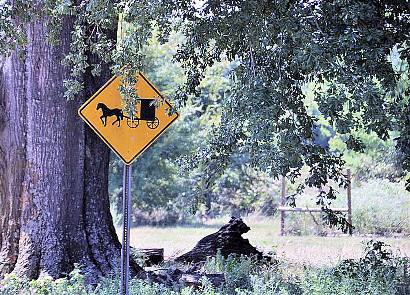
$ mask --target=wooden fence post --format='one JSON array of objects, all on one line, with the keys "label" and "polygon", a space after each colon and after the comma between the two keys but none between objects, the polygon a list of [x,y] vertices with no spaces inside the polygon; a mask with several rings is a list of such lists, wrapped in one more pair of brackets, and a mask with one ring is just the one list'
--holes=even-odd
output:
[{"label": "wooden fence post", "polygon": [[[283,175],[281,178],[281,197],[280,202],[281,206],[284,206],[285,204],[286,192],[286,183],[285,178]],[[283,236],[285,235],[285,211],[281,210],[280,213],[280,235]]]},{"label": "wooden fence post", "polygon": [[[347,168],[348,187],[347,188],[347,197],[348,215],[348,221],[351,226],[352,224],[352,208],[351,191],[352,187],[351,182],[351,170]],[[352,235],[352,228],[349,228],[349,234]]]}]

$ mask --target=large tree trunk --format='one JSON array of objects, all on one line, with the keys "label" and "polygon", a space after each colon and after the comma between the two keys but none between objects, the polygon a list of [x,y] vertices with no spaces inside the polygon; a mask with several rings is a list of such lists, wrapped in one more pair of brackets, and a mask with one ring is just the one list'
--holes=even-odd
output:
[{"label": "large tree trunk", "polygon": [[[0,104],[4,106],[7,120],[0,121],[0,168],[7,172],[0,175],[1,224],[1,237],[0,270],[3,274],[12,271],[21,276],[32,278],[47,275],[57,278],[72,270],[76,263],[85,269],[90,278],[108,274],[119,265],[121,246],[116,235],[109,209],[108,188],[108,172],[109,150],[77,116],[77,110],[83,100],[102,86],[108,77],[109,70],[105,68],[102,78],[92,79],[90,73],[85,74],[86,92],[80,100],[67,101],[63,96],[63,80],[69,78],[69,71],[61,66],[61,60],[68,52],[73,19],[68,17],[63,19],[59,46],[53,46],[48,43],[47,32],[44,19],[32,21],[27,27],[28,43],[25,61],[19,61],[14,53],[3,66],[3,94]],[[141,271],[139,267],[134,264],[134,270]]]},{"label": "large tree trunk", "polygon": [[10,272],[13,268],[18,256],[19,226],[21,199],[25,167],[25,127],[26,119],[25,115],[26,111],[25,80],[25,64],[17,55],[18,50],[6,58],[0,58],[0,154],[0,274],[6,272]]},{"label": "large tree trunk", "polygon": [[[110,206],[108,194],[108,176],[110,152],[106,144],[86,125],[82,124],[84,126],[85,142],[84,157],[85,155],[84,176],[85,181],[84,184],[85,210],[85,222],[88,241],[93,256],[100,268],[101,272],[105,274],[111,271],[119,265],[119,258],[121,249],[121,245],[117,238],[110,211]],[[91,70],[89,67],[85,74],[85,87],[84,96],[87,98],[91,97],[112,75],[107,64],[102,66],[101,76],[95,77],[91,74]],[[90,64],[101,62],[95,55],[89,54],[88,59]],[[107,32],[113,41],[116,37],[116,31]]]}]

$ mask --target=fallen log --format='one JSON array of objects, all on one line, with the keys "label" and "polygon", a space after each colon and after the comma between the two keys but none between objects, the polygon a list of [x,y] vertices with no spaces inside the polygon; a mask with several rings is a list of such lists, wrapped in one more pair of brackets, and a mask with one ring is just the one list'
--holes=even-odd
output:
[{"label": "fallen log", "polygon": [[176,262],[190,262],[195,263],[204,262],[209,257],[217,256],[218,249],[223,257],[227,257],[231,254],[238,255],[253,256],[259,259],[263,259],[263,254],[250,244],[248,239],[244,239],[241,235],[249,231],[251,229],[239,218],[231,217],[229,223],[223,226],[215,233],[209,235],[201,239],[192,250],[180,256],[175,259]]}]

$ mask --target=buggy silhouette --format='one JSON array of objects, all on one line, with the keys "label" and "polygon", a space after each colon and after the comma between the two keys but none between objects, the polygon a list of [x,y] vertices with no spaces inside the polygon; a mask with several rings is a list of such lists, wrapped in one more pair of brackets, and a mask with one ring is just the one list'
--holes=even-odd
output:
[{"label": "buggy silhouette", "polygon": [[138,127],[140,119],[141,120],[146,121],[147,127],[151,129],[156,129],[159,125],[159,120],[155,115],[155,111],[156,107],[154,103],[154,99],[140,99],[141,106],[140,117],[136,115],[130,116],[132,117],[125,116],[123,116],[127,118],[127,124],[130,128],[134,128]]}]

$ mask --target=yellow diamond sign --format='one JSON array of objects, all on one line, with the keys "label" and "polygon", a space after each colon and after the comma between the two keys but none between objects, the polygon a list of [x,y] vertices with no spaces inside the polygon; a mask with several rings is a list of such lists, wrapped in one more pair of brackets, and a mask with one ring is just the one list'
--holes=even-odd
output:
[{"label": "yellow diamond sign", "polygon": [[123,103],[118,89],[122,80],[118,77],[112,77],[106,84],[81,106],[78,112],[80,116],[98,135],[122,160],[125,164],[129,165],[165,131],[178,117],[178,113],[169,115],[170,104],[144,75],[139,73],[136,86],[139,100],[135,107],[136,113],[128,116],[123,110]]}]

